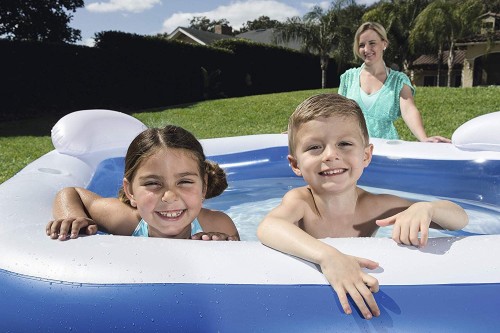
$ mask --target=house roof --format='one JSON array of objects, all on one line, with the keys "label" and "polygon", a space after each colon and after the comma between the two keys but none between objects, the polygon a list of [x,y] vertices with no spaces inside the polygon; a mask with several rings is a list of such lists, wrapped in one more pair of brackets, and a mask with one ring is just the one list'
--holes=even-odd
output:
[{"label": "house roof", "polygon": [[[418,58],[412,63],[412,67],[437,66],[438,63],[437,58],[437,54],[431,54],[429,55],[422,55]],[[464,62],[465,56],[465,50],[455,50],[455,55],[453,65],[454,67],[458,65],[462,66]],[[442,56],[441,63],[442,65],[447,66],[447,62],[449,51],[444,51]]]},{"label": "house roof", "polygon": [[235,36],[215,33],[192,28],[178,27],[172,33],[167,36],[167,39],[180,41],[204,45],[208,45],[218,40],[236,38],[241,38],[264,44],[276,45],[289,48],[300,51],[302,47],[302,43],[297,39],[290,40],[289,42],[279,42],[276,44],[274,40],[274,29],[262,29],[254,30],[239,34]]},{"label": "house roof", "polygon": [[204,45],[208,45],[218,40],[234,38],[233,36],[229,35],[219,34],[192,28],[178,27],[172,33],[168,35],[167,39],[173,40],[177,40],[182,41]]},{"label": "house roof", "polygon": [[302,47],[302,43],[297,39],[290,40],[289,42],[281,42],[275,43],[274,36],[274,28],[268,29],[261,29],[248,31],[240,34],[236,35],[237,38],[242,38],[250,40],[255,42],[280,46],[290,48],[295,50],[300,51]]},{"label": "house roof", "polygon": [[[457,45],[460,46],[470,44],[482,43],[486,43],[488,40],[489,36],[486,34],[479,34],[477,35],[470,36],[463,38],[462,38],[457,41]],[[495,42],[499,42],[500,40],[500,31],[496,31],[492,34],[490,34],[491,38],[491,40]]]}]

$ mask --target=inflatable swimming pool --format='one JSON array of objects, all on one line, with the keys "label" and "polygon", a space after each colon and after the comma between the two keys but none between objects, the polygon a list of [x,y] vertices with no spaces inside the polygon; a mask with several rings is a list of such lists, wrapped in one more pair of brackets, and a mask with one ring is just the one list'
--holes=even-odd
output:
[{"label": "inflatable swimming pool", "polygon": [[[67,185],[87,187],[106,195],[114,195],[120,182],[123,157],[129,142],[146,127],[134,118],[114,111],[88,110],[70,114],[59,121],[51,132],[55,149],[32,163],[0,186],[0,332],[94,332],[99,331],[188,332],[354,332],[493,332],[500,328],[500,230],[500,148],[498,134],[487,137],[479,143],[467,128],[457,130],[453,144],[429,144],[373,139],[376,156],[359,183],[364,186],[452,199],[472,210],[478,209],[478,219],[472,228],[460,233],[430,239],[427,247],[422,249],[398,245],[388,238],[324,239],[344,252],[378,261],[381,267],[371,273],[380,281],[381,289],[375,296],[382,312],[380,317],[367,321],[357,312],[349,316],[344,314],[333,291],[315,265],[270,249],[255,241],[229,242],[209,242],[97,235],[64,242],[52,240],[44,234],[44,227],[51,216],[52,201],[56,192]],[[242,188],[264,178],[263,183],[278,184],[285,190],[297,182],[286,162],[286,135],[274,134],[202,140],[206,154],[224,166],[228,174],[230,186],[217,204],[230,211],[231,205],[263,200],[263,193]],[[499,113],[494,120],[484,122],[479,131],[498,133]]]}]

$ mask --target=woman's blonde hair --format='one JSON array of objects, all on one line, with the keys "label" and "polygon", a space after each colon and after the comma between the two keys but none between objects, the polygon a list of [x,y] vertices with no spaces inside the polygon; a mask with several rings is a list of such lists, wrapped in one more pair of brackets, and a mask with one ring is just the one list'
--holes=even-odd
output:
[{"label": "woman's blonde hair", "polygon": [[368,30],[372,30],[376,32],[380,37],[381,39],[387,43],[388,46],[389,42],[385,28],[380,24],[375,22],[365,22],[357,29],[354,40],[353,47],[353,52],[356,58],[362,59],[362,57],[359,51],[359,45],[360,35],[364,32]]}]

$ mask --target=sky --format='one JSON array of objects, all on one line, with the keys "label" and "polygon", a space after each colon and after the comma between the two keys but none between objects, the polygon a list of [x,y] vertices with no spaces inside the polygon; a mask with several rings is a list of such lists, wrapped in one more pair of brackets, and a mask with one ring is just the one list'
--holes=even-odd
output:
[{"label": "sky", "polygon": [[[113,30],[144,35],[153,35],[159,33],[170,33],[180,26],[189,26],[189,21],[195,16],[205,16],[211,20],[226,19],[234,29],[238,29],[248,21],[252,21],[263,15],[267,16],[274,20],[283,21],[290,17],[303,15],[316,5],[325,9],[329,7],[330,1],[310,2],[306,0],[96,0],[85,0],[85,6],[72,13],[73,17],[69,25],[73,28],[81,30],[82,40],[78,43],[93,46],[93,37],[96,32]],[[372,4],[377,0],[355,0],[359,4]]]}]

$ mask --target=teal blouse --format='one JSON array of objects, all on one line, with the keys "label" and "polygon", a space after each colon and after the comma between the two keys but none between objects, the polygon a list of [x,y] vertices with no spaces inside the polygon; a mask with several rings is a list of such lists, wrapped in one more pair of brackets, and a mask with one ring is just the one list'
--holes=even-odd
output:
[{"label": "teal blouse", "polygon": [[340,78],[339,94],[356,101],[359,105],[365,117],[370,137],[389,139],[399,139],[399,136],[393,123],[397,118],[401,116],[400,105],[400,93],[404,85],[408,85],[411,89],[413,95],[415,94],[415,90],[406,74],[391,69],[381,89],[376,93],[379,95],[371,107],[365,106],[361,98],[360,91],[360,74],[363,67],[348,69]]}]

